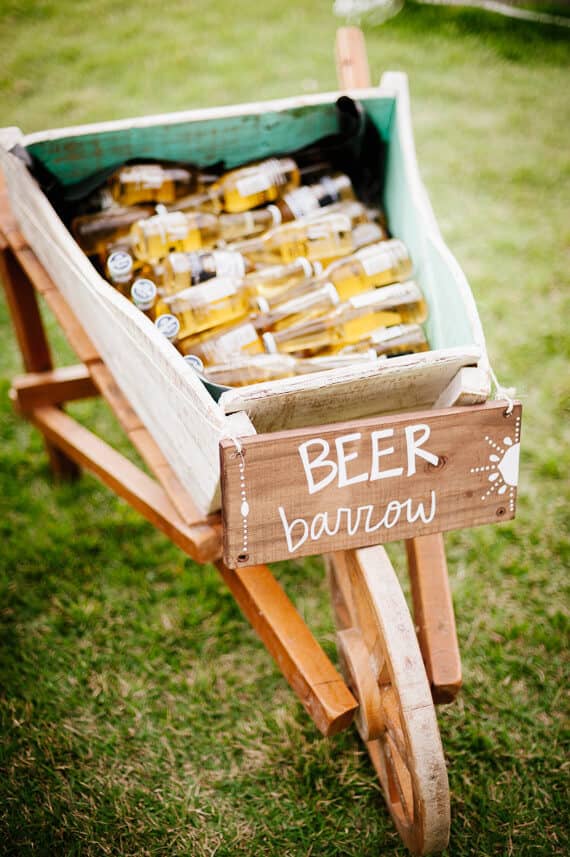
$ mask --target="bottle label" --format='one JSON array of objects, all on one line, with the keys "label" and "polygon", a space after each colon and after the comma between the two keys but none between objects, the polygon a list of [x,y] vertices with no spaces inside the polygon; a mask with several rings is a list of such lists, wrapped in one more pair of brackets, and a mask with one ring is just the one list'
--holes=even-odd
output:
[{"label": "bottle label", "polygon": [[354,308],[369,307],[371,312],[377,311],[407,304],[416,303],[421,300],[421,294],[416,284],[412,280],[406,283],[386,286],[380,289],[373,289],[351,298],[348,301]]},{"label": "bottle label", "polygon": [[121,172],[120,179],[122,183],[131,183],[135,184],[141,189],[157,189],[162,186],[164,179],[163,169],[159,165],[145,164],[143,165],[135,165]]},{"label": "bottle label", "polygon": [[313,190],[307,186],[297,188],[284,196],[283,200],[291,211],[295,219],[299,219],[308,215],[314,211],[319,209],[319,201]]},{"label": "bottle label", "polygon": [[216,276],[221,277],[226,277],[243,278],[245,274],[245,260],[241,253],[234,251],[220,251],[212,251],[212,256],[215,264]]},{"label": "bottle label", "polygon": [[251,173],[245,175],[236,182],[236,188],[239,195],[243,197],[247,197],[262,193],[272,187],[277,187],[283,185],[285,180],[279,159],[271,159],[255,167],[251,168]]},{"label": "bottle label", "polygon": [[323,207],[336,203],[340,201],[340,194],[336,182],[330,177],[326,176],[321,179],[319,183],[324,192],[324,194],[320,197],[319,202],[320,206]]},{"label": "bottle label", "polygon": [[197,284],[214,276],[215,276],[214,272],[210,273],[206,271],[203,259],[198,253],[190,253],[188,256],[188,261],[190,269],[190,276],[191,284]]},{"label": "bottle label", "polygon": [[164,232],[167,243],[184,240],[190,232],[190,224],[188,219],[183,212],[171,212],[157,215],[160,224]]},{"label": "bottle label", "polygon": [[385,247],[381,244],[363,248],[355,253],[355,256],[361,263],[367,276],[373,276],[383,271],[388,270],[391,266],[391,257],[390,248]]},{"label": "bottle label", "polygon": [[241,284],[233,278],[212,278],[201,284],[192,287],[184,291],[184,296],[180,295],[180,300],[176,302],[176,295],[172,302],[178,311],[185,309],[196,309],[205,305],[212,304],[237,294]]},{"label": "bottle label", "polygon": [[207,362],[212,363],[220,362],[238,352],[246,350],[258,344],[259,338],[256,330],[252,324],[248,322],[224,333],[219,335],[211,340],[207,340],[201,343],[201,350],[204,355]]}]

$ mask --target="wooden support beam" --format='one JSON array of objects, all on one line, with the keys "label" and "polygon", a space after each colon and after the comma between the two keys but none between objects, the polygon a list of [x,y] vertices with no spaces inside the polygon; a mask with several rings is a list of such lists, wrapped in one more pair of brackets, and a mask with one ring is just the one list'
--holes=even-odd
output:
[{"label": "wooden support beam", "polygon": [[[4,233],[0,255],[0,274],[17,341],[21,352],[25,369],[29,372],[41,372],[50,371],[53,366],[49,345],[45,332],[36,296],[31,280],[21,267],[9,243],[9,234]],[[50,463],[50,467],[55,477],[64,480],[73,480],[79,478],[80,472],[75,462],[46,440],[45,445]]]},{"label": "wooden support beam", "polygon": [[435,534],[408,540],[406,544],[414,614],[419,643],[435,703],[449,703],[457,696],[462,684],[461,662],[442,534]]},{"label": "wooden support beam", "polygon": [[100,395],[90,375],[88,368],[82,365],[73,365],[42,372],[28,373],[14,378],[12,384],[11,395],[18,410],[23,413],[42,405],[55,405]]},{"label": "wooden support beam", "polygon": [[342,678],[317,642],[293,605],[266,565],[261,565],[238,569],[230,569],[220,561],[217,567],[240,607],[277,663],[288,682],[323,735],[333,735],[346,728],[352,721],[357,704]]},{"label": "wooden support beam", "polygon": [[56,447],[95,475],[107,486],[124,499],[194,559],[202,563],[216,560],[221,552],[220,529],[216,518],[212,517],[189,526],[183,522],[163,488],[127,459],[91,432],[54,406],[41,406],[32,410],[27,416]]},{"label": "wooden support beam", "polygon": [[50,349],[45,332],[36,296],[30,279],[21,268],[11,248],[7,247],[0,255],[0,274],[3,284],[7,303],[11,316],[16,337],[26,371],[37,372],[51,370],[53,366]]}]

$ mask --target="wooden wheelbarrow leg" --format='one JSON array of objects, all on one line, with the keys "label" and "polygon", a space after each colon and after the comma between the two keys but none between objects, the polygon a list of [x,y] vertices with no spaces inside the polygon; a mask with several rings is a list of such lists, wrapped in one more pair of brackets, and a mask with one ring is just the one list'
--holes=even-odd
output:
[{"label": "wooden wheelbarrow leg", "polygon": [[[43,372],[54,369],[50,350],[34,289],[30,280],[19,264],[8,244],[0,232],[0,274],[3,284],[9,309],[25,369],[29,372]],[[80,469],[74,461],[44,436],[45,447],[48,454],[51,469],[55,477],[64,480],[73,480],[79,477]]]},{"label": "wooden wheelbarrow leg", "polygon": [[406,540],[406,547],[411,585],[414,618],[419,643],[434,701],[438,703],[449,703],[455,698],[460,689],[462,681],[461,663],[442,534],[434,534]]},{"label": "wooden wheelbarrow leg", "polygon": [[327,736],[334,735],[347,727],[353,719],[357,704],[342,678],[312,635],[309,629],[267,566],[262,565],[230,570],[221,560],[216,566],[243,612],[277,663],[280,669],[321,732]]}]

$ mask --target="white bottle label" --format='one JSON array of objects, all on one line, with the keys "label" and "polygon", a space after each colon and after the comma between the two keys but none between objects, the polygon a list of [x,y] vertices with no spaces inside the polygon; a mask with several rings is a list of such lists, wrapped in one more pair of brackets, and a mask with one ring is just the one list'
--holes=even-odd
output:
[{"label": "white bottle label", "polygon": [[405,283],[386,286],[379,289],[373,289],[351,298],[348,301],[354,308],[369,307],[371,312],[387,309],[391,307],[418,302],[421,300],[421,294],[418,287],[414,281],[409,281]]},{"label": "white bottle label", "polygon": [[124,171],[121,176],[121,180],[126,183],[135,183],[142,189],[155,189],[160,188],[164,180],[164,176],[162,168],[158,165],[147,164],[145,165],[136,165]]},{"label": "white bottle label", "polygon": [[291,211],[295,219],[302,218],[319,209],[319,201],[315,194],[310,187],[305,186],[297,188],[284,196],[283,200],[287,205]]},{"label": "white bottle label", "polygon": [[234,251],[224,251],[218,250],[212,252],[215,265],[216,273],[218,277],[232,277],[240,279],[244,277],[245,273],[245,260],[241,253]]},{"label": "white bottle label", "polygon": [[279,186],[283,184],[285,180],[282,172],[280,163],[278,159],[271,159],[257,166],[251,168],[251,173],[245,175],[236,182],[236,188],[240,196],[244,197],[252,196],[256,194],[264,192],[273,186]]},{"label": "white bottle label", "polygon": [[183,212],[171,212],[164,215],[157,215],[164,218],[164,226],[167,232],[169,241],[171,242],[185,239],[189,231],[189,224],[188,220]]},{"label": "white bottle label", "polygon": [[365,273],[369,277],[373,277],[374,275],[387,270],[391,267],[391,258],[390,248],[383,247],[381,244],[375,244],[371,247],[365,247],[353,255],[361,262]]},{"label": "white bottle label", "polygon": [[184,291],[184,295],[179,295],[180,300],[176,302],[176,295],[172,303],[178,312],[185,308],[192,309],[221,301],[225,298],[236,295],[240,287],[240,283],[234,279],[219,277],[210,279],[201,284],[192,287]]},{"label": "white bottle label", "polygon": [[253,345],[258,341],[258,335],[256,330],[252,324],[248,322],[224,333],[212,340],[201,343],[201,349],[208,362],[221,362],[232,355]]}]

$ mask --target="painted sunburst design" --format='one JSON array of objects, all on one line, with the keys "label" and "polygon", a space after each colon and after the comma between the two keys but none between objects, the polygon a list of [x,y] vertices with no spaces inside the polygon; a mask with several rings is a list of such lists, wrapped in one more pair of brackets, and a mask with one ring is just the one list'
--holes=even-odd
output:
[{"label": "painted sunburst design", "polygon": [[513,512],[518,481],[520,446],[520,432],[521,418],[517,417],[515,423],[514,437],[506,436],[500,442],[496,442],[488,436],[484,438],[493,451],[489,454],[489,464],[478,467],[471,468],[471,473],[488,472],[489,489],[480,497],[482,501],[495,494],[501,496],[508,494],[509,511]]}]

